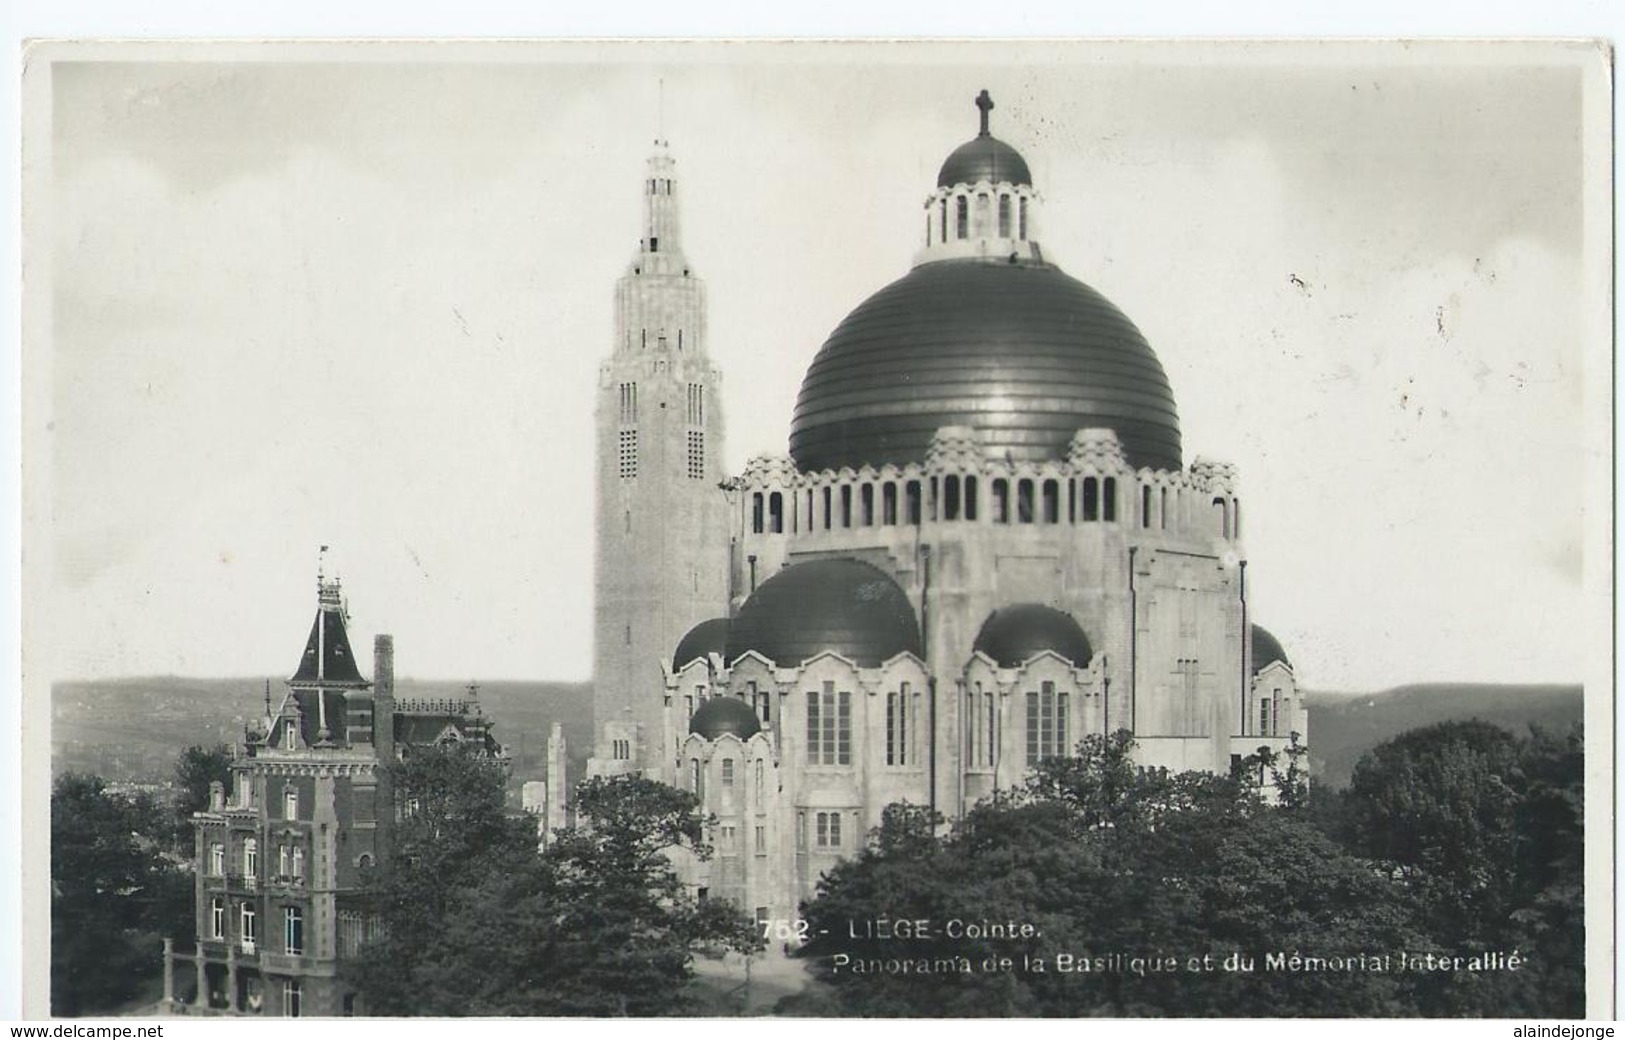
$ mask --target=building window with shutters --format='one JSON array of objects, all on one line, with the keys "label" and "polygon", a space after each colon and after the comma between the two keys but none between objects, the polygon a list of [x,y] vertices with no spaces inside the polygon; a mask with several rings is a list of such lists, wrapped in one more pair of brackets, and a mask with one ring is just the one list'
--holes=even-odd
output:
[{"label": "building window with shutters", "polygon": [[258,871],[258,851],[256,839],[250,838],[243,843],[243,874],[250,879],[256,878]]},{"label": "building window with shutters", "polygon": [[284,912],[284,930],[285,952],[291,955],[303,954],[303,918],[302,909],[295,907],[285,907]]},{"label": "building window with shutters", "polygon": [[223,876],[225,872],[225,846],[220,843],[213,843],[210,850],[209,873],[213,876]]},{"label": "building window with shutters", "polygon": [[214,897],[211,902],[210,925],[210,939],[219,940],[225,938],[225,921],[226,909],[225,900],[220,897]]},{"label": "building window with shutters", "polygon": [[240,908],[240,942],[245,952],[252,952],[257,942],[257,912],[254,906],[247,902],[243,902]]},{"label": "building window with shutters", "polygon": [[734,785],[735,775],[734,760],[731,758],[723,758],[721,765],[721,782],[724,787],[731,787]]}]

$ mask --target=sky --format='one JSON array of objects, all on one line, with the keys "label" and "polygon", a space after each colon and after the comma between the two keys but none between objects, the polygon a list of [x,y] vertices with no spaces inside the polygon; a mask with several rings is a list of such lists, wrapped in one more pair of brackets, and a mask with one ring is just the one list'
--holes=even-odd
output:
[{"label": "sky", "polygon": [[1605,198],[1593,193],[1607,157],[1606,65],[1584,45],[738,44],[104,50],[31,68],[50,95],[24,270],[32,321],[24,350],[25,551],[49,597],[25,618],[25,654],[53,677],[291,674],[311,619],[318,546],[345,581],[357,643],[391,631],[401,675],[468,679],[587,679],[591,662],[594,387],[611,342],[613,287],[637,248],[642,163],[659,135],[676,157],[686,256],[709,288],[710,353],[722,369],[729,469],[760,453],[783,453],[801,373],[842,316],[909,268],[941,159],[976,132],[975,93],[993,94],[993,133],[1024,153],[1044,202],[1037,230],[1046,256],[1117,303],[1158,351],[1179,405],[1186,454],[1235,462],[1241,476],[1251,615],[1281,638],[1308,688],[1360,690],[1426,680],[1580,681],[1592,655],[1609,457]]}]

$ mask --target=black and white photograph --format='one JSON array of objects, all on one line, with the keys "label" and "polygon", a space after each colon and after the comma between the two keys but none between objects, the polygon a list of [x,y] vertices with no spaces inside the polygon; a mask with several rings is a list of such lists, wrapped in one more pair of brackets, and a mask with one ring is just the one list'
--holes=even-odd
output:
[{"label": "black and white photograph", "polygon": [[1599,41],[633,41],[35,43],[23,57],[22,557],[25,1015],[43,1018],[860,1018],[1587,1019],[1614,1014],[1612,52]]}]

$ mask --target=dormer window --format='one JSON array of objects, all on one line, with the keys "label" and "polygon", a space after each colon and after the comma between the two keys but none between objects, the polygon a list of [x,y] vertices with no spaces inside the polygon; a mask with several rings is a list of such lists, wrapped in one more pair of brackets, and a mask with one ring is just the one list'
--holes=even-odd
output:
[{"label": "dormer window", "polygon": [[293,719],[284,720],[282,745],[283,749],[292,749],[295,747],[297,738],[297,722]]}]

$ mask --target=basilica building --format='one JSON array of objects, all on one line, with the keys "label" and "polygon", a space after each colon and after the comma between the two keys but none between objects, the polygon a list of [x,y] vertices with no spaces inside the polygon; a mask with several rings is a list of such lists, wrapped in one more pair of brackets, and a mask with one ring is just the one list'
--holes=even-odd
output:
[{"label": "basilica building", "polygon": [[1061,270],[1041,243],[1043,198],[1021,153],[990,133],[991,98],[981,93],[979,133],[949,153],[919,210],[920,244],[912,269],[856,306],[810,360],[791,422],[787,455],[753,458],[740,475],[721,472],[724,394],[707,338],[705,289],[682,249],[674,162],[660,141],[643,183],[643,239],[616,291],[615,339],[597,388],[598,520],[593,774],[643,773],[695,792],[715,819],[713,859],[679,865],[693,887],[765,917],[789,917],[829,867],[860,849],[888,803],[909,802],[955,817],[1090,735],[1130,731],[1142,767],[1227,773],[1245,756],[1307,736],[1306,712],[1285,652],[1250,616],[1241,488],[1233,465],[1184,453],[1173,390],[1157,355],[1131,320],[1099,292]]}]

